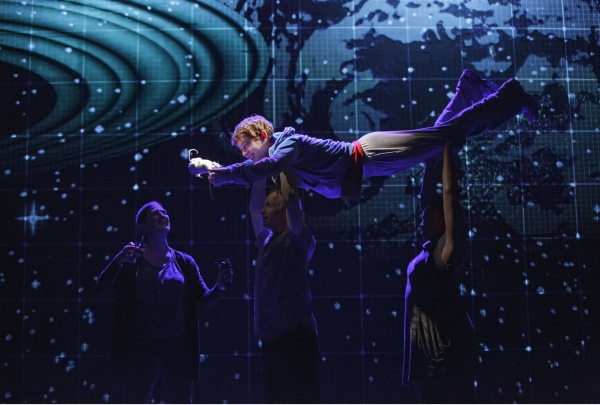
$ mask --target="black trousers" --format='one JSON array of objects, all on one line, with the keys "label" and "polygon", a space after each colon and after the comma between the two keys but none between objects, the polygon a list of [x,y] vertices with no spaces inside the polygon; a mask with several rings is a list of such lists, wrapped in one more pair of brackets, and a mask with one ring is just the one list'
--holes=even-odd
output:
[{"label": "black trousers", "polygon": [[462,348],[452,351],[446,360],[446,366],[441,374],[434,376],[429,376],[423,377],[417,381],[417,385],[419,397],[419,402],[423,404],[445,403],[454,404],[470,404],[475,403],[475,393],[474,380],[475,382],[474,363],[475,357],[474,346],[469,339],[464,343]]},{"label": "black trousers", "polygon": [[185,335],[180,337],[137,340],[133,354],[131,368],[125,380],[124,403],[151,403],[155,384],[161,379],[164,386],[165,403],[192,403],[193,387],[189,367],[189,352]]},{"label": "black trousers", "polygon": [[302,326],[292,329],[279,338],[273,339],[264,339],[262,347],[262,381],[263,403],[320,403],[319,380],[319,352],[318,339],[316,333],[310,329]]},{"label": "black trousers", "polygon": [[419,403],[424,404],[471,404],[475,403],[475,399],[473,382],[473,378],[469,378],[465,376],[439,376],[437,377],[430,377],[418,382],[417,383]]}]

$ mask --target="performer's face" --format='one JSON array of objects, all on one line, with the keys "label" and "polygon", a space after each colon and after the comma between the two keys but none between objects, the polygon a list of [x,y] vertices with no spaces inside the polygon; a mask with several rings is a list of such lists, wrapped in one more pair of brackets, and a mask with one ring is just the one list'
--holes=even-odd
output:
[{"label": "performer's face", "polygon": [[141,230],[145,233],[149,235],[160,233],[167,234],[170,230],[170,220],[166,210],[161,206],[157,204],[153,206],[146,214],[146,219],[145,223],[140,223],[139,225]]},{"label": "performer's face", "polygon": [[273,191],[266,197],[264,205],[260,212],[262,215],[264,227],[275,232],[283,231],[287,225],[286,210],[282,194],[279,192]]},{"label": "performer's face", "polygon": [[268,156],[268,150],[270,146],[269,142],[261,138],[253,138],[245,137],[237,143],[237,146],[240,150],[245,158],[257,162],[263,158]]}]

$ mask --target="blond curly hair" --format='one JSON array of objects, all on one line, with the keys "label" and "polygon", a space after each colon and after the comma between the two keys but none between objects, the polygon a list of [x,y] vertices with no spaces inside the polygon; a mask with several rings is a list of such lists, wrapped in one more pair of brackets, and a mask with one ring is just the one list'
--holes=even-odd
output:
[{"label": "blond curly hair", "polygon": [[260,138],[260,134],[263,129],[267,134],[267,139],[271,138],[274,132],[273,124],[265,118],[259,115],[253,115],[246,118],[239,123],[235,128],[231,138],[231,142],[232,146],[237,146],[242,141],[246,139],[252,140]]}]

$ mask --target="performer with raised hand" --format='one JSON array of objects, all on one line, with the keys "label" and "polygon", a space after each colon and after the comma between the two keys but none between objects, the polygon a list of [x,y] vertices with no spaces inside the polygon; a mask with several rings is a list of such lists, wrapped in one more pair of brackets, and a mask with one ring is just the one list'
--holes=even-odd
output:
[{"label": "performer with raised hand", "polygon": [[[459,252],[464,241],[460,217],[459,194],[451,151],[452,143],[447,143],[444,148],[442,170],[442,196],[430,196],[426,205],[422,205],[422,233],[424,240],[423,249],[408,265],[405,298],[403,384],[416,383],[420,403],[474,403],[473,369],[475,352],[473,328],[470,318],[459,302],[458,287],[454,277],[461,264]],[[435,188],[435,183],[426,177],[423,184],[424,191]]]},{"label": "performer with raised hand", "polygon": [[171,224],[167,212],[161,204],[153,201],[142,206],[136,217],[137,228],[142,235],[143,243],[137,244],[130,242],[117,254],[99,276],[97,283],[99,287],[114,290],[115,308],[111,357],[113,375],[125,391],[123,401],[127,403],[150,403],[155,384],[159,378],[163,378],[167,403],[192,403],[192,382],[199,379],[199,351],[198,304],[209,307],[220,299],[233,275],[228,259],[219,265],[215,287],[208,289],[192,256],[169,247],[167,239]]},{"label": "performer with raised hand", "polygon": [[249,209],[259,251],[255,276],[254,303],[254,336],[262,341],[262,390],[264,403],[320,403],[319,380],[319,348],[316,323],[311,310],[311,294],[308,283],[308,264],[316,245],[315,239],[304,222],[301,205],[297,189],[287,181],[287,176],[281,174],[281,189],[272,190],[265,198],[265,180],[256,181],[252,189]]}]

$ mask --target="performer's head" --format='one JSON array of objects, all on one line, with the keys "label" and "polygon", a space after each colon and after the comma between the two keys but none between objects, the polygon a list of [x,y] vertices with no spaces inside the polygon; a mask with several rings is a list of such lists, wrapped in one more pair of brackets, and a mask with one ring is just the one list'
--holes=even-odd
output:
[{"label": "performer's head", "polygon": [[266,196],[264,205],[260,212],[262,215],[264,227],[276,233],[283,232],[287,227],[287,213],[285,201],[281,192],[281,190],[274,190]]},{"label": "performer's head", "polygon": [[238,124],[234,130],[231,140],[232,145],[238,147],[241,151],[244,157],[255,162],[263,158],[268,156],[268,150],[272,143],[272,138],[274,131],[273,124],[260,115],[254,115],[245,119]]},{"label": "performer's head", "polygon": [[155,201],[147,203],[141,207],[136,216],[136,221],[138,232],[140,232],[144,241],[147,242],[151,239],[158,238],[166,238],[166,236],[170,230],[170,221],[167,212],[161,204]]},{"label": "performer's head", "polygon": [[441,237],[445,231],[445,225],[443,205],[443,196],[437,196],[423,209],[422,214],[421,230],[424,237],[430,240]]}]

